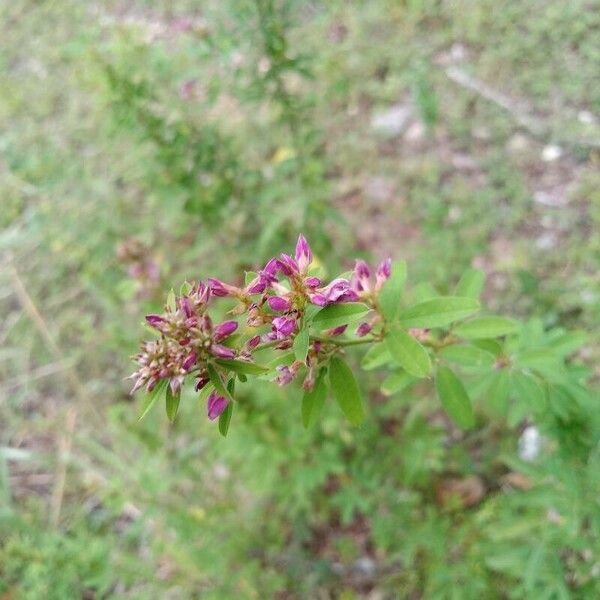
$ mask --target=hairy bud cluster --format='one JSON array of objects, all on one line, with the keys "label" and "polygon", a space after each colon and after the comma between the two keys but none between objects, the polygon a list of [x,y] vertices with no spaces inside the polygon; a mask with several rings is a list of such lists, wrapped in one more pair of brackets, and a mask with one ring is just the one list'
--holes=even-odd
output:
[{"label": "hairy bud cluster", "polygon": [[[313,254],[304,236],[299,235],[294,256],[283,254],[270,260],[245,287],[241,288],[213,278],[198,282],[166,308],[164,313],[146,315],[146,321],[159,335],[158,339],[141,343],[141,350],[134,358],[139,368],[130,376],[135,382],[132,392],[144,387],[150,393],[161,380],[167,380],[173,394],[178,394],[187,376],[195,377],[195,390],[201,390],[210,380],[210,366],[218,373],[224,370],[223,360],[253,362],[253,353],[267,347],[283,350],[291,348],[310,304],[320,307],[350,302],[362,302],[372,309],[372,319],[359,324],[355,332],[358,337],[369,335],[381,320],[377,310],[377,295],[392,272],[389,258],[379,265],[373,278],[369,266],[359,259],[350,278],[338,277],[326,284],[311,273]],[[309,338],[309,349],[305,360],[278,367],[275,381],[281,385],[289,384],[304,365],[308,371],[302,387],[312,389],[320,363],[336,346],[336,338],[344,333],[348,326],[342,325],[325,332],[325,337]],[[229,312],[233,319],[214,325],[208,311],[211,302],[221,298],[236,299],[237,305]],[[207,412],[210,419],[216,419],[227,407],[229,400],[215,388],[208,397]],[[243,317],[247,327],[264,331],[246,338],[231,337],[239,328]]]}]

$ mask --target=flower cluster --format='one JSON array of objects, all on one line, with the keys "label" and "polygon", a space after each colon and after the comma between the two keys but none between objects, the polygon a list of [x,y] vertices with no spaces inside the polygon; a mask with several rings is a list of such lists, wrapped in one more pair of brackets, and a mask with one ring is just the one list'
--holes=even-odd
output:
[{"label": "flower cluster", "polygon": [[[309,316],[330,305],[346,303],[363,303],[368,320],[359,323],[354,333],[357,338],[369,335],[376,337],[381,319],[377,302],[379,292],[391,273],[391,260],[385,260],[378,266],[373,280],[369,266],[359,259],[350,277],[338,277],[326,284],[314,274],[312,251],[306,239],[300,234],[294,256],[283,254],[273,258],[241,288],[213,278],[194,284],[167,305],[164,313],[147,315],[146,322],[160,337],[142,343],[141,350],[134,358],[139,368],[130,377],[135,380],[133,392],[143,387],[150,393],[160,381],[167,381],[173,394],[178,394],[186,378],[194,377],[196,390],[200,390],[211,382],[214,387],[207,400],[208,419],[215,419],[226,409],[229,401],[224,392],[222,377],[227,378],[230,371],[243,372],[243,364],[254,363],[254,354],[266,348],[285,350],[293,346],[295,338],[306,325]],[[305,357],[277,367],[275,381],[281,385],[289,384],[303,368],[307,372],[302,387],[311,390],[320,367],[342,344],[338,339],[347,329],[347,323],[309,336]],[[235,302],[229,313],[232,318],[215,325],[208,311],[214,300],[222,298]],[[243,327],[246,335],[233,335]]]}]

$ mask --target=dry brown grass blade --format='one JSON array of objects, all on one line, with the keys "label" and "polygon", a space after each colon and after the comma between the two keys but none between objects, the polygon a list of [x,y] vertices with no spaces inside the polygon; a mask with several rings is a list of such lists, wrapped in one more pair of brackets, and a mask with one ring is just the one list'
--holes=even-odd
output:
[{"label": "dry brown grass blade", "polygon": [[[9,269],[14,291],[23,310],[29,317],[45,342],[48,348],[58,361],[62,361],[65,355],[54,339],[44,319],[27,290],[16,268],[12,264]],[[73,367],[70,367],[64,370],[65,375],[74,395],[97,422],[102,424],[102,418],[94,406],[84,387],[78,377]]]},{"label": "dry brown grass blade", "polygon": [[67,470],[70,457],[77,416],[77,412],[72,406],[67,412],[65,422],[65,429],[64,434],[59,437],[57,447],[58,456],[57,465],[57,470],[54,481],[54,485],[50,502],[50,525],[57,530],[59,524],[62,505],[63,502]]}]

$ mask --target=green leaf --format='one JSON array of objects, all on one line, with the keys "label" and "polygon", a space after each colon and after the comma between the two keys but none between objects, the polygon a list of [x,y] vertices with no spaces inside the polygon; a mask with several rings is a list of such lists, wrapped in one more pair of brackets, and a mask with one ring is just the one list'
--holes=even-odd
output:
[{"label": "green leaf", "polygon": [[438,297],[438,293],[434,287],[429,283],[423,282],[414,286],[411,291],[411,296],[414,303],[418,303]]},{"label": "green leaf", "polygon": [[358,425],[364,420],[364,410],[359,388],[351,369],[340,357],[333,357],[330,362],[329,373],[330,384],[334,397],[351,424]]},{"label": "green leaf", "polygon": [[236,373],[252,375],[258,375],[269,371],[268,367],[251,362],[241,361],[243,360],[227,359],[218,359],[214,362],[227,369]]},{"label": "green leaf", "polygon": [[379,305],[386,320],[389,322],[396,320],[400,307],[400,303],[403,289],[406,281],[407,273],[406,261],[394,261],[392,265],[390,278],[385,283],[379,294]]},{"label": "green leaf", "polygon": [[313,304],[309,304],[305,307],[304,318],[304,323],[308,323],[312,322],[313,318],[322,310],[322,307]]},{"label": "green leaf", "polygon": [[207,365],[207,369],[209,376],[210,381],[213,385],[216,391],[222,396],[226,398],[231,402],[234,402],[234,398],[229,391],[224,385],[219,374],[213,365],[209,363]]},{"label": "green leaf", "polygon": [[145,400],[138,420],[142,420],[151,409],[168,384],[168,379],[161,379],[155,386],[151,392],[147,396]]},{"label": "green leaf", "polygon": [[561,357],[554,353],[552,348],[531,348],[523,351],[514,356],[514,364],[519,367],[537,371],[550,380],[555,381],[563,379],[566,375],[566,371]]},{"label": "green leaf", "polygon": [[484,339],[479,340],[473,340],[472,344],[477,347],[496,356],[502,355],[503,351],[503,346],[496,340]]},{"label": "green leaf", "polygon": [[170,308],[172,312],[175,312],[177,308],[176,303],[176,298],[175,293],[173,289],[171,289],[168,294],[167,296],[167,300],[166,304],[168,308]]},{"label": "green leaf", "polygon": [[460,325],[454,329],[454,333],[460,337],[468,339],[483,339],[500,337],[514,332],[518,327],[518,322],[514,320],[502,317],[494,316],[483,316]]},{"label": "green leaf", "polygon": [[309,331],[306,327],[298,333],[294,339],[293,344],[293,349],[295,356],[297,360],[304,363],[306,359],[308,351],[310,338],[309,337]]},{"label": "green leaf", "polygon": [[475,299],[479,299],[484,286],[486,277],[483,271],[471,268],[466,271],[465,272],[460,279],[456,287],[455,292],[455,296],[467,297]]},{"label": "green leaf", "polygon": [[511,391],[518,399],[522,401],[535,413],[542,413],[546,407],[546,399],[544,390],[538,381],[533,375],[520,371],[515,371],[511,377]]},{"label": "green leaf", "polygon": [[426,377],[431,370],[431,361],[427,350],[414,338],[402,329],[395,327],[386,336],[385,343],[393,360],[410,374],[420,378]]},{"label": "green leaf", "polygon": [[405,371],[398,371],[389,375],[382,383],[380,389],[382,393],[387,396],[390,396],[399,392],[405,389],[416,380],[414,377]]},{"label": "green leaf", "polygon": [[384,343],[378,343],[371,347],[364,355],[361,362],[362,369],[369,371],[385,365],[391,361],[391,356],[387,347]]},{"label": "green leaf", "polygon": [[333,304],[325,307],[315,315],[312,321],[313,324],[320,329],[329,329],[355,321],[359,319],[367,313],[369,309],[365,304],[359,303],[344,303],[340,304]]},{"label": "green leaf", "polygon": [[190,282],[186,281],[180,286],[180,295],[183,296],[187,295],[192,291],[193,287],[193,286]]},{"label": "green leaf", "polygon": [[460,379],[448,367],[442,366],[437,370],[436,381],[436,387],[439,398],[444,408],[448,414],[460,428],[465,429],[471,428],[475,423],[475,419],[471,402],[467,393]]},{"label": "green leaf", "polygon": [[245,274],[245,285],[248,286],[258,275],[256,272],[250,271],[246,271]]},{"label": "green leaf", "polygon": [[567,332],[552,340],[552,350],[561,357],[565,357],[576,351],[588,341],[588,337],[584,332],[578,331],[573,331],[571,332]]},{"label": "green leaf", "polygon": [[500,415],[505,416],[507,412],[508,404],[508,398],[510,383],[510,377],[507,369],[501,369],[494,372],[489,376],[488,383],[484,396],[484,401],[495,411]]},{"label": "green leaf", "polygon": [[179,405],[180,401],[181,391],[180,387],[174,395],[171,389],[171,386],[167,386],[166,395],[166,412],[169,419],[173,424],[177,415]]},{"label": "green leaf", "polygon": [[437,354],[446,360],[468,367],[491,367],[495,362],[495,356],[491,353],[475,346],[467,345],[452,345],[444,348]]},{"label": "green leaf", "polygon": [[229,402],[225,409],[221,414],[219,418],[218,426],[220,434],[224,437],[228,436],[227,435],[231,419],[234,405],[233,402]]},{"label": "green leaf", "polygon": [[321,369],[319,373],[313,389],[309,392],[305,392],[303,396],[301,409],[303,426],[306,428],[315,423],[322,409],[325,402],[327,393],[326,374],[326,369]]},{"label": "green leaf", "polygon": [[267,365],[270,371],[274,369],[280,365],[290,365],[294,362],[295,358],[294,352],[285,352],[287,353],[276,355]]},{"label": "green leaf", "polygon": [[469,316],[479,309],[479,302],[473,298],[463,297],[436,297],[412,306],[400,312],[400,323],[405,327],[424,327],[429,328],[442,327]]}]

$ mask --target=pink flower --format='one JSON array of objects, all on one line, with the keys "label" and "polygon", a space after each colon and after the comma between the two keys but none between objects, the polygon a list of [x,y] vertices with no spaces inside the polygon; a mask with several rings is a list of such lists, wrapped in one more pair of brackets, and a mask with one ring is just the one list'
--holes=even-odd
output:
[{"label": "pink flower", "polygon": [[217,279],[209,278],[208,282],[210,290],[213,296],[220,297],[231,296],[235,296],[239,295],[241,291],[240,288],[227,284]]},{"label": "pink flower", "polygon": [[310,247],[307,241],[304,236],[300,234],[297,241],[295,252],[295,260],[297,264],[299,272],[303,274],[307,272],[308,268],[312,262],[312,252]]},{"label": "pink flower", "polygon": [[275,379],[276,382],[281,386],[286,385],[292,382],[294,378],[295,374],[291,371],[289,367],[285,365],[280,365],[275,368],[279,373]]},{"label": "pink flower", "polygon": [[368,265],[362,260],[356,260],[355,268],[351,278],[351,288],[359,295],[369,294],[373,291],[378,292],[391,275],[391,259],[387,258],[379,264],[376,272],[375,285],[372,285],[371,276],[371,271]]},{"label": "pink flower", "polygon": [[271,335],[274,334],[274,339],[283,339],[290,336],[294,332],[296,328],[296,323],[295,319],[286,317],[277,317],[273,319],[272,324],[273,330]]},{"label": "pink flower", "polygon": [[223,396],[219,395],[214,389],[210,394],[207,400],[207,412],[209,420],[214,420],[221,415],[229,403],[228,399]]},{"label": "pink flower", "polygon": [[258,276],[249,283],[245,290],[249,294],[256,294],[263,293],[269,286],[277,281],[276,274],[279,267],[279,263],[278,259],[272,258],[268,262],[263,269],[259,271]]},{"label": "pink flower", "polygon": [[387,258],[379,264],[376,274],[376,280],[375,289],[379,290],[388,279],[391,275],[391,258]]},{"label": "pink flower", "polygon": [[321,284],[321,280],[317,277],[311,276],[304,279],[304,283],[307,287],[311,288],[315,288],[320,286]]},{"label": "pink flower", "polygon": [[359,300],[358,294],[350,287],[350,283],[347,279],[341,278],[336,278],[325,287],[316,289],[315,292],[309,292],[309,297],[312,303],[321,306],[325,306],[332,303],[354,302]]}]

